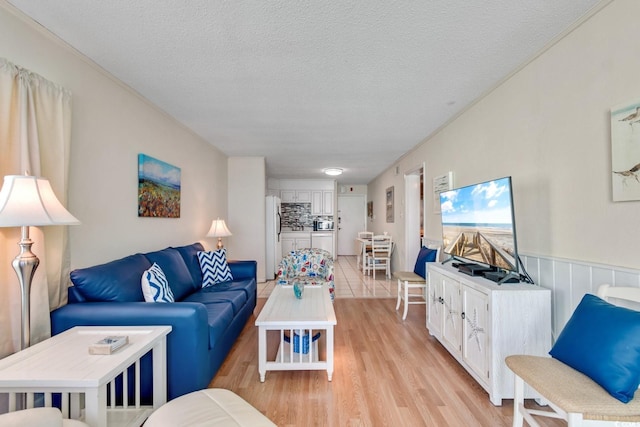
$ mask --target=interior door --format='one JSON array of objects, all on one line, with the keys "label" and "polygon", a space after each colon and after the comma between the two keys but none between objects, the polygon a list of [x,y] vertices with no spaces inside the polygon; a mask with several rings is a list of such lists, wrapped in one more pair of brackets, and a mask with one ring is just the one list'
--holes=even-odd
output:
[{"label": "interior door", "polygon": [[339,195],[338,198],[337,251],[339,256],[356,255],[360,250],[360,246],[356,244],[357,232],[366,230],[366,202],[365,195]]}]

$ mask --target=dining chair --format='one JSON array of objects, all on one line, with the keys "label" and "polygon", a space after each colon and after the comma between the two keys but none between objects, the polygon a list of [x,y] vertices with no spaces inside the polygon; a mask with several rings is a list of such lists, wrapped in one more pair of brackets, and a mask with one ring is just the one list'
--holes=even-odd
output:
[{"label": "dining chair", "polygon": [[360,244],[360,250],[357,256],[357,262],[358,268],[364,272],[366,271],[367,257],[371,250],[371,245],[370,243],[373,237],[373,232],[366,231],[358,232],[357,240]]},{"label": "dining chair", "polygon": [[366,264],[366,274],[368,275],[371,270],[374,281],[376,270],[385,270],[386,277],[391,278],[391,269],[390,265],[393,246],[392,237],[388,235],[377,235],[372,237],[371,249],[371,253],[367,255]]}]

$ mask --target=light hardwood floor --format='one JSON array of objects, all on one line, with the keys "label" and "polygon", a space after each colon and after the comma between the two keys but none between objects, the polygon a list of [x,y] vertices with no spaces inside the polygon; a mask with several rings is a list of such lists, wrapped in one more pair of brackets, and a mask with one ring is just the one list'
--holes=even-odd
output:
[{"label": "light hardwood floor", "polygon": [[[260,383],[257,365],[257,329],[254,316],[250,319],[232,350],[210,386],[229,389],[242,397],[280,426],[511,426],[512,400],[505,400],[502,408],[491,405],[487,394],[428,332],[425,326],[425,305],[411,306],[405,322],[395,310],[395,298],[340,297],[339,293],[334,304],[338,323],[335,330],[335,367],[332,382],[328,382],[326,371],[267,372],[265,383]],[[541,424],[548,427],[566,425],[558,420],[542,420]],[[259,313],[267,299],[259,298],[255,314]]]}]

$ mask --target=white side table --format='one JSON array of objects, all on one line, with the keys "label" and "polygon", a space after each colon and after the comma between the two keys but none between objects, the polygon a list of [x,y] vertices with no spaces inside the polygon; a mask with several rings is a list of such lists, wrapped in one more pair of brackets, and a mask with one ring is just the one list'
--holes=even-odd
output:
[{"label": "white side table", "polygon": [[[62,393],[62,410],[65,417],[82,419],[92,427],[101,427],[109,425],[126,426],[140,426],[152,411],[166,402],[166,337],[171,330],[171,326],[102,326],[98,327],[75,327],[26,349],[0,360],[0,392],[10,392],[10,411],[15,410],[15,393],[27,393],[27,407],[33,406],[33,393],[44,393],[44,406],[52,406],[52,393]],[[140,358],[150,351],[153,355],[153,407],[141,406],[140,401]],[[109,335],[127,335],[130,339],[128,344],[109,355],[89,355],[88,346]],[[124,406],[115,406],[115,378],[123,373]],[[131,380],[135,385],[135,405],[127,405],[128,394],[126,385]],[[126,369],[135,364],[135,378],[130,378]],[[84,394],[84,408],[80,407],[80,394]],[[111,397],[111,404],[107,408],[107,392]]]}]

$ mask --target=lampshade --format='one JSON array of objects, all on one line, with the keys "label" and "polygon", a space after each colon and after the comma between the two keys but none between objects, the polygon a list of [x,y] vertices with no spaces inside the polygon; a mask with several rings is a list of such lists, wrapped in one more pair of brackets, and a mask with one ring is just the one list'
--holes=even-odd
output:
[{"label": "lampshade", "polygon": [[55,195],[48,180],[34,176],[20,175],[9,175],[4,177],[3,187],[0,191],[0,227],[36,226],[57,225],[70,225],[79,224],[79,221],[64,208]]},{"label": "lampshade", "polygon": [[224,220],[218,218],[218,219],[212,221],[212,225],[208,233],[207,232],[207,237],[224,237],[231,236],[232,234],[227,227]]}]

